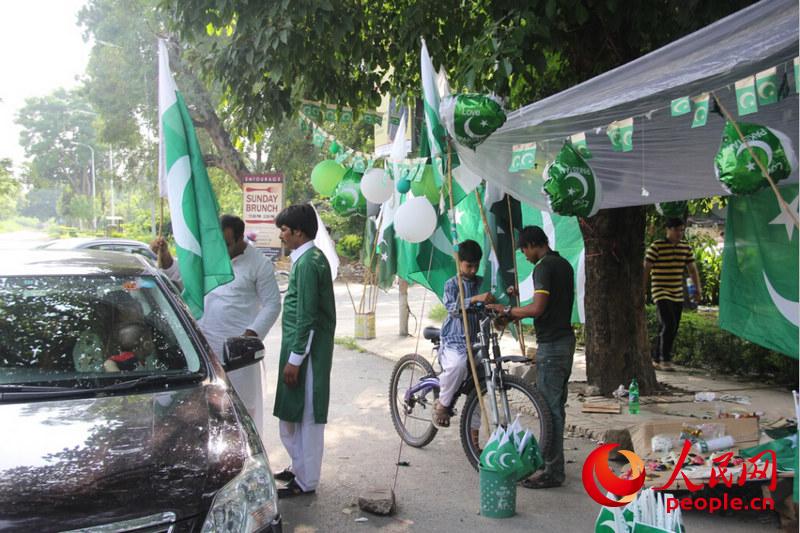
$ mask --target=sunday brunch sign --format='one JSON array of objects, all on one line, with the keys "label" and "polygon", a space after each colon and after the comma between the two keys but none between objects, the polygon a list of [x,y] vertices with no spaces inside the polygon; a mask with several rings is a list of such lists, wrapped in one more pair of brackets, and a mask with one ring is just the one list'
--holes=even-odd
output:
[{"label": "sunday brunch sign", "polygon": [[260,250],[272,260],[276,259],[280,255],[281,245],[279,238],[279,232],[275,224],[275,218],[283,208],[284,198],[283,191],[284,177],[282,173],[268,173],[264,174],[245,176],[243,180],[243,192],[245,232],[251,239],[255,238],[254,246]]}]

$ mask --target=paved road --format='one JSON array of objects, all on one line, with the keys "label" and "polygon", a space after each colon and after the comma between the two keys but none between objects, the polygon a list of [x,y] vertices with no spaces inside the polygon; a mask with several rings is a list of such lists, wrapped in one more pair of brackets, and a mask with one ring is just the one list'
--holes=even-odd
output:
[{"label": "paved road", "polygon": [[[402,459],[411,465],[400,468],[396,489],[398,513],[389,518],[366,515],[368,522],[355,523],[362,514],[355,505],[359,494],[370,486],[391,487],[395,473],[399,442],[390,420],[388,409],[388,381],[393,362],[382,358],[337,347],[334,360],[331,411],[326,436],[326,445],[321,485],[317,495],[287,500],[281,503],[286,531],[305,532],[348,532],[362,529],[389,532],[421,531],[462,533],[482,530],[568,532],[591,531],[599,508],[585,493],[580,478],[580,467],[595,443],[584,439],[565,440],[568,482],[564,487],[542,491],[518,488],[517,517],[501,520],[484,518],[478,515],[479,503],[478,476],[467,463],[454,427],[441,431],[430,445],[422,450],[403,447]],[[776,524],[771,518],[763,522],[756,516],[731,516],[692,514],[684,520],[688,531],[748,532],[774,530]],[[282,469],[289,460],[279,441],[276,420],[270,416],[265,429],[267,450],[274,470]],[[272,354],[266,363],[268,388],[267,405],[272,406],[277,362]]]}]

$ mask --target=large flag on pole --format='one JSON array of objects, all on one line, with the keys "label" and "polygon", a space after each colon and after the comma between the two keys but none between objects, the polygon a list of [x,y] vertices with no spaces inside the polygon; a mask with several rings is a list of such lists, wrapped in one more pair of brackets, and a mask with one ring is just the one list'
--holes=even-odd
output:
[{"label": "large flag on pole", "polygon": [[166,43],[159,39],[159,185],[160,195],[168,198],[180,272],[184,288],[182,296],[195,318],[200,318],[203,313],[204,296],[215,288],[233,280],[233,272],[226,244],[221,231],[218,218],[218,204],[207,174],[202,154],[186,104],[177,88],[170,70]]},{"label": "large flag on pole", "polygon": [[[790,215],[781,208],[772,189],[766,188],[751,195],[731,197],[728,204],[720,292],[720,326],[745,339],[798,359],[798,329],[800,305],[798,301],[798,251],[799,233]],[[798,214],[798,188],[796,184],[779,188],[781,195],[794,213]]]},{"label": "large flag on pole", "polygon": [[431,160],[438,185],[444,184],[444,177],[446,158],[447,154],[445,148],[446,131],[440,120],[439,113],[440,96],[438,91],[437,74],[433,67],[424,38],[421,40],[421,77],[423,92],[423,104],[427,136]]}]

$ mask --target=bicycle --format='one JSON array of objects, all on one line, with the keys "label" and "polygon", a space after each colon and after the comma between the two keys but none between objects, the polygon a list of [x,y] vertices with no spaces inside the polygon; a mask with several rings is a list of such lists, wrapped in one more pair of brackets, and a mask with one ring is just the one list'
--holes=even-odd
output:
[{"label": "bicycle", "polygon": [[[552,417],[543,397],[533,384],[509,373],[505,365],[511,363],[532,364],[532,360],[522,356],[501,356],[497,331],[492,324],[497,315],[480,305],[473,312],[479,313],[478,341],[472,347],[485,406],[490,420],[489,424],[481,424],[480,405],[471,372],[459,388],[453,400],[454,408],[462,395],[466,397],[460,417],[459,432],[462,446],[471,465],[477,470],[481,450],[497,427],[509,427],[518,415],[522,426],[532,432],[543,451],[551,445],[552,433]],[[401,439],[412,447],[421,448],[429,444],[435,437],[439,429],[432,422],[433,405],[439,394],[438,374],[431,363],[420,354],[407,354],[396,363],[391,376],[389,388],[390,407],[393,424]],[[440,328],[428,327],[423,330],[423,337],[432,342],[433,362],[438,362],[440,343]]]}]

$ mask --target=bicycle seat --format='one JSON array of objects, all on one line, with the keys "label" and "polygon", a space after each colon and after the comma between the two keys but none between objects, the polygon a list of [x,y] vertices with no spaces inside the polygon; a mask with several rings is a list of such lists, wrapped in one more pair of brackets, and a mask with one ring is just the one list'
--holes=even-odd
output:
[{"label": "bicycle seat", "polygon": [[437,327],[430,326],[423,329],[423,337],[427,340],[431,340],[434,344],[439,342],[441,330]]}]

